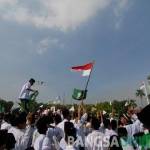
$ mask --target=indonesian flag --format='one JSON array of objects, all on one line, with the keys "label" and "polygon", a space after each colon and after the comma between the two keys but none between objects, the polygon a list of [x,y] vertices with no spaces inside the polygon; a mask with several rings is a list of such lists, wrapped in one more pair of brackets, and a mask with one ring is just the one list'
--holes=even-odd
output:
[{"label": "indonesian flag", "polygon": [[89,76],[93,67],[94,63],[92,62],[81,66],[75,66],[71,68],[71,70],[79,72],[82,72],[82,76]]}]

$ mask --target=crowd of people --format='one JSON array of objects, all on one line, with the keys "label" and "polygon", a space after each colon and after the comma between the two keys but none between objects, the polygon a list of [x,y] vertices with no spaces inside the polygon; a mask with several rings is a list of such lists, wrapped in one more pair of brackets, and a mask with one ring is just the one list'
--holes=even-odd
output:
[{"label": "crowd of people", "polygon": [[150,113],[150,105],[149,105],[142,109],[136,108],[132,106],[127,106],[126,111],[115,118],[114,113],[108,114],[102,110],[96,110],[96,113],[87,112],[82,102],[78,107],[77,110],[72,109],[72,110],[67,109],[67,107],[57,108],[57,109],[46,107],[41,106],[35,112],[30,112],[28,105],[31,99],[31,92],[32,94],[32,98],[37,91],[32,89],[31,88],[35,81],[34,79],[30,79],[28,82],[23,85],[19,96],[20,102],[24,105],[24,109],[13,109],[9,112],[1,113],[0,116],[0,150],[150,150],[150,120],[148,116]]},{"label": "crowd of people", "polygon": [[98,110],[97,113],[86,112],[84,105],[79,105],[77,110],[73,112],[69,111],[69,109],[65,108],[52,109],[47,107],[41,107],[35,112],[24,112],[17,109],[12,110],[11,112],[7,112],[0,115],[0,150],[59,150],[128,150],[146,150],[150,149],[150,120],[148,116],[150,113],[150,105],[149,105],[142,109],[138,109],[128,105],[127,111],[123,114],[116,118],[112,115],[103,114],[102,111]]}]

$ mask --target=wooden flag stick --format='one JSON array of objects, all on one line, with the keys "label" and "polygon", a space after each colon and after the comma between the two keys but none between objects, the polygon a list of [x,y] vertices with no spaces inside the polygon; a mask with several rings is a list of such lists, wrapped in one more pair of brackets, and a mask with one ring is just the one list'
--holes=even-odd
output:
[{"label": "wooden flag stick", "polygon": [[[84,92],[87,92],[87,90],[90,80],[93,69],[95,62],[94,60],[93,62],[93,66],[92,66],[90,74],[86,83],[85,90]],[[83,107],[83,100],[82,98],[81,104]],[[86,98],[85,97],[85,99],[86,99]]]}]

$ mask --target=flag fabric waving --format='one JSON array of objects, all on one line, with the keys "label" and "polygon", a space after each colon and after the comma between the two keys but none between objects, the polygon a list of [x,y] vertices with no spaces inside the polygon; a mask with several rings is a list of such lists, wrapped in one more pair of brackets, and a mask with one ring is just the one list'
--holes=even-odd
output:
[{"label": "flag fabric waving", "polygon": [[78,89],[75,88],[73,92],[72,98],[76,100],[82,100],[86,99],[87,91]]},{"label": "flag fabric waving", "polygon": [[79,72],[82,72],[82,76],[89,76],[93,67],[94,63],[92,62],[81,66],[75,66],[71,68],[71,70]]},{"label": "flag fabric waving", "polygon": [[145,90],[145,84],[144,81],[140,87],[140,90]]},{"label": "flag fabric waving", "polygon": [[144,81],[140,87],[140,91],[141,89],[144,93],[146,97],[148,105],[149,103],[150,105],[149,98],[147,88],[145,83]]},{"label": "flag fabric waving", "polygon": [[143,91],[146,97],[147,93],[146,86],[144,82],[143,82],[140,87],[139,89]]}]

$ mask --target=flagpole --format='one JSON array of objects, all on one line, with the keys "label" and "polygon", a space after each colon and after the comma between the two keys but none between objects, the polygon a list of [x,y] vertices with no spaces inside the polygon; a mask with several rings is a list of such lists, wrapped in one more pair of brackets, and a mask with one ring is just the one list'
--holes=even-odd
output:
[{"label": "flagpole", "polygon": [[[85,90],[86,93],[87,91],[87,90],[91,76],[95,62],[94,60],[93,62],[93,67],[92,65],[91,71],[89,75],[88,79],[86,83]],[[82,98],[81,104],[83,107],[83,100]],[[86,100],[86,97],[85,98]]]},{"label": "flagpole", "polygon": [[[81,71],[88,71],[90,69],[89,75],[87,81],[85,85],[85,90],[83,91],[82,89],[81,93],[82,91],[81,96],[82,96],[80,100],[81,100],[81,105],[83,105],[83,100],[87,99],[86,98],[87,90],[91,76],[93,69],[95,61],[92,62],[92,63],[81,66],[72,67],[72,70]],[[78,98],[77,100],[79,100]],[[84,74],[83,75],[84,77]]]},{"label": "flagpole", "polygon": [[87,90],[91,76],[93,69],[95,61],[93,61],[93,65],[91,69],[90,75],[89,75],[85,88],[85,92]]}]

